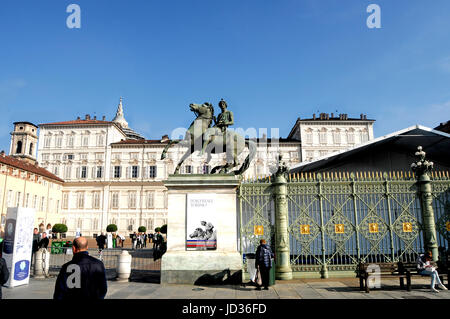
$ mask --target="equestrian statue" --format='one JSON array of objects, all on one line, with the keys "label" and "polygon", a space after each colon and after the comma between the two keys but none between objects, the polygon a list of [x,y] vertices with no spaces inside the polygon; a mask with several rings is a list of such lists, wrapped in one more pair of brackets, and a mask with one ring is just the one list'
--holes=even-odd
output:
[{"label": "equestrian statue", "polygon": [[[211,103],[206,102],[202,104],[190,104],[190,110],[197,116],[189,127],[183,140],[170,140],[164,149],[161,156],[161,160],[166,158],[168,149],[172,146],[177,144],[188,149],[182,157],[176,167],[174,174],[179,174],[181,166],[186,159],[195,151],[199,151],[199,155],[207,154],[207,161],[209,162],[212,154],[226,153],[226,164],[217,166],[211,170],[211,175],[216,173],[242,175],[249,167],[251,162],[256,154],[256,143],[250,140],[246,140],[244,137],[232,130],[227,129],[229,126],[234,124],[234,116],[232,112],[227,109],[227,103],[222,99],[218,104],[222,112],[216,118],[214,115],[214,108]],[[244,150],[246,146],[249,150],[249,154],[245,159],[243,164],[236,170],[232,170],[240,165],[238,157]]]}]

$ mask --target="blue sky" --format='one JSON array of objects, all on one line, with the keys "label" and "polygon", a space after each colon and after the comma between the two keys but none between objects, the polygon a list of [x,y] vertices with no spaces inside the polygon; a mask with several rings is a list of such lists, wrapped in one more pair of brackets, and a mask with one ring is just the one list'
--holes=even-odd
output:
[{"label": "blue sky", "polygon": [[[375,120],[376,137],[416,124],[434,127],[450,119],[450,0],[421,1],[411,0],[368,1],[316,0],[176,0],[69,0],[1,0],[0,11],[0,149],[8,150],[13,121],[30,121],[36,124],[57,121],[71,120],[88,114],[113,118],[120,96],[124,97],[125,116],[131,126],[148,138],[158,138],[178,127],[187,127],[194,117],[188,108],[189,103],[211,102],[215,105],[223,97],[235,115],[235,127],[280,128],[281,137],[287,136],[297,117],[307,118],[318,112],[347,113],[351,118],[363,113]],[[69,29],[66,25],[66,6],[76,2],[81,8],[81,29]],[[366,26],[367,6],[376,2],[381,8],[382,29],[370,29]]]}]

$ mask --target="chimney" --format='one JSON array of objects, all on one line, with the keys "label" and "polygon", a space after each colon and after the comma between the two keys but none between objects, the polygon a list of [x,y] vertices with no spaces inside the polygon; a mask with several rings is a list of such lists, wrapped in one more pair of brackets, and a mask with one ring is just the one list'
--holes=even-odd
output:
[{"label": "chimney", "polygon": [[105,121],[106,117],[107,116],[103,115],[102,120]]},{"label": "chimney", "polygon": [[334,113],[331,113],[331,118],[334,118]]},{"label": "chimney", "polygon": [[313,114],[313,120],[317,119],[316,118],[316,114]]},{"label": "chimney", "polygon": [[364,119],[366,120],[367,119],[367,115],[364,114]]},{"label": "chimney", "polygon": [[361,113],[360,115],[360,119],[364,119],[364,114]]},{"label": "chimney", "polygon": [[5,157],[5,152],[3,149],[0,153],[1,158],[2,157]]},{"label": "chimney", "polygon": [[93,119],[96,120],[96,114]]},{"label": "chimney", "polygon": [[329,120],[329,114],[327,112],[326,114],[325,117],[326,115],[326,120]]},{"label": "chimney", "polygon": [[85,120],[90,120],[90,115],[88,114],[85,115]]},{"label": "chimney", "polygon": [[79,117],[78,115],[77,120],[80,120],[80,116]]}]

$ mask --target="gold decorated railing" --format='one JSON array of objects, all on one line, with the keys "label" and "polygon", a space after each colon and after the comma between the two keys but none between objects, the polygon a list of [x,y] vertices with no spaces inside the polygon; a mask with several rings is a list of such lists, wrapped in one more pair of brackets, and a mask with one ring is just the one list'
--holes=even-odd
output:
[{"label": "gold decorated railing", "polygon": [[[300,173],[287,175],[288,220],[289,224],[291,265],[294,272],[320,271],[325,266],[328,271],[353,270],[359,261],[374,262],[414,261],[419,253],[423,253],[422,215],[416,178],[413,173],[406,172]],[[272,192],[272,184],[269,176],[255,180],[243,181],[239,187],[240,223],[240,246],[242,254],[254,253],[260,237],[273,242],[275,216]],[[438,245],[442,248],[448,249],[450,230],[450,179],[449,172],[434,172],[430,173]]]}]

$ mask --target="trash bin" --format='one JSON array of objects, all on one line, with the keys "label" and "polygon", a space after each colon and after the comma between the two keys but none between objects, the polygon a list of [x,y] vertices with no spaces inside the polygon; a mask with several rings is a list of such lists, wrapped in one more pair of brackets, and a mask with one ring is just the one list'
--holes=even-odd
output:
[{"label": "trash bin", "polygon": [[66,242],[61,242],[53,241],[51,245],[51,254],[62,254],[64,249],[62,248],[65,243]]}]

